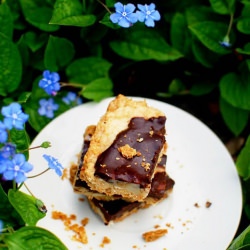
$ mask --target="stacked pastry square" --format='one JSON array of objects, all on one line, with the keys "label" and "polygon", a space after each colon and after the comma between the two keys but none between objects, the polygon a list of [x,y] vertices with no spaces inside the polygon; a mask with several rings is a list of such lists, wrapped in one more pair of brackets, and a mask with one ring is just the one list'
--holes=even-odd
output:
[{"label": "stacked pastry square", "polygon": [[173,188],[174,182],[168,175],[165,168],[166,162],[166,155],[167,145],[165,137],[165,126],[166,118],[164,113],[155,108],[151,107],[144,101],[136,101],[119,94],[109,105],[106,112],[96,125],[91,125],[86,128],[83,138],[83,145],[73,185],[75,192],[83,194],[87,197],[91,208],[98,214],[106,225],[110,223],[119,221],[141,208],[145,208],[158,202],[167,197]]}]

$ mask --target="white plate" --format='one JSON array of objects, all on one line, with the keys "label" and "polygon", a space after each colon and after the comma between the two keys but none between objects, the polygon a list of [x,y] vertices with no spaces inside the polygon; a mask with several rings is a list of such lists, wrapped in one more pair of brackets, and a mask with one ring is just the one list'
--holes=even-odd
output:
[{"label": "white plate", "polygon": [[[68,179],[61,180],[52,169],[36,179],[30,179],[26,182],[31,191],[46,204],[48,211],[46,217],[38,222],[38,226],[48,229],[60,238],[69,249],[117,249],[126,250],[131,249],[184,250],[223,250],[227,248],[234,236],[240,220],[242,208],[242,195],[240,183],[233,160],[219,138],[205,125],[197,119],[183,110],[162,102],[150,99],[146,99],[149,105],[153,106],[165,112],[167,118],[166,127],[167,131],[168,151],[167,170],[169,174],[176,182],[172,193],[169,198],[154,206],[140,211],[121,222],[107,226],[105,226],[98,216],[92,212],[86,202],[79,201],[79,195],[73,193],[71,185]],[[38,135],[33,142],[32,146],[40,145],[44,141],[51,141],[52,148],[32,150],[30,154],[30,162],[35,166],[32,175],[47,168],[47,164],[41,155],[45,153],[53,156],[58,159],[65,168],[69,168],[72,162],[76,162],[76,156],[80,151],[82,144],[82,135],[87,125],[96,124],[105,111],[112,98],[108,98],[98,103],[87,103],[69,110],[48,124]],[[89,221],[86,228],[89,241],[87,245],[71,240],[73,232],[65,230],[62,221],[51,219],[51,214],[55,209],[69,215],[74,213],[77,217],[76,223],[80,223],[83,218],[88,217]],[[153,230],[157,224],[161,228],[167,228],[168,232],[165,236],[151,243],[143,242],[142,233]],[[112,242],[102,247],[100,245],[104,236],[108,237]],[[208,209],[205,205],[207,201],[213,203]]]}]

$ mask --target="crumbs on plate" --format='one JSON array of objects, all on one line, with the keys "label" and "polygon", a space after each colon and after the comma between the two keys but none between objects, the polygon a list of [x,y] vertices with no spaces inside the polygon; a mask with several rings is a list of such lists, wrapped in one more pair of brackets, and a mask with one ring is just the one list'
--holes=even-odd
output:
[{"label": "crumbs on plate", "polygon": [[165,235],[169,232],[168,231],[167,229],[156,229],[158,230],[149,231],[142,234],[143,239],[147,242],[151,242],[156,240]]},{"label": "crumbs on plate", "polygon": [[72,237],[73,240],[76,241],[86,244],[88,243],[88,239],[87,234],[85,228],[86,224],[87,225],[89,221],[88,217],[81,220],[81,224],[73,223],[72,221],[76,220],[76,215],[73,214],[69,215],[69,216],[62,212],[58,211],[52,211],[52,217],[53,219],[57,219],[62,220],[66,229],[66,230],[70,230],[74,232],[74,234]]},{"label": "crumbs on plate", "polygon": [[106,244],[110,244],[111,242],[111,240],[106,236],[104,236],[101,244],[100,243],[100,247],[104,247]]},{"label": "crumbs on plate", "polygon": [[[211,207],[212,203],[213,202],[207,201],[205,203],[205,207],[207,208]],[[197,208],[201,207],[197,202],[193,205]]]}]

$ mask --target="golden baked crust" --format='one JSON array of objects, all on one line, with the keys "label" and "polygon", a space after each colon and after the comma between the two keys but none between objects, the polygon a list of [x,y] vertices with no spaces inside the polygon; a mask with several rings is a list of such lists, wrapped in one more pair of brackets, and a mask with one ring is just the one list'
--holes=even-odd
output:
[{"label": "golden baked crust", "polygon": [[[132,201],[142,201],[148,194],[150,190],[150,183],[145,187],[140,187],[140,184],[126,182],[118,180],[106,180],[95,175],[95,165],[100,154],[110,147],[120,132],[126,130],[132,118],[137,117],[141,117],[147,120],[152,118],[165,117],[164,113],[157,109],[147,105],[146,101],[136,101],[119,94],[109,105],[105,114],[101,118],[96,127],[91,140],[89,148],[84,158],[80,174],[80,178],[88,184],[89,188],[100,193],[103,193],[109,196],[117,195]],[[158,161],[161,155],[166,152],[166,142],[159,155]],[[129,150],[133,153],[136,153],[132,150]]]}]

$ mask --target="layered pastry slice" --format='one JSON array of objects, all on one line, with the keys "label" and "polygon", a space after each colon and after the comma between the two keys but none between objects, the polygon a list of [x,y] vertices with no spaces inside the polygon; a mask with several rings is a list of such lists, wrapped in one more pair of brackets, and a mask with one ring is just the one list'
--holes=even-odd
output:
[{"label": "layered pastry slice", "polygon": [[121,196],[113,195],[115,196],[108,196],[102,193],[92,190],[88,187],[87,183],[79,178],[82,162],[87,151],[89,147],[90,141],[95,130],[95,126],[91,125],[86,128],[84,135],[84,141],[79,159],[78,168],[73,172],[74,178],[73,188],[76,193],[84,194],[87,198],[91,208],[94,212],[98,214],[105,224],[107,225],[113,222],[117,222],[122,220],[131,214],[136,212],[142,208],[146,208],[157,203],[166,198],[171,191],[174,185],[174,181],[170,178],[166,172],[166,155],[163,155],[161,159],[156,168],[150,191],[148,195],[144,200],[140,202],[136,201],[132,202],[122,199]]},{"label": "layered pastry slice", "polygon": [[80,179],[85,182],[87,187],[92,191],[111,197],[118,197],[131,202],[135,201],[139,202],[144,200],[148,195],[150,191],[156,168],[166,150],[165,131],[165,124],[166,118],[164,113],[155,108],[148,106],[146,101],[136,101],[119,94],[109,105],[106,112],[97,124],[94,132],[90,141],[88,149],[81,163],[79,175]]}]

